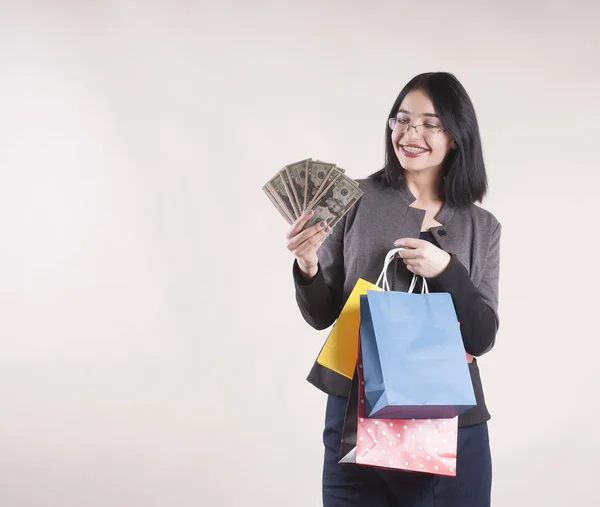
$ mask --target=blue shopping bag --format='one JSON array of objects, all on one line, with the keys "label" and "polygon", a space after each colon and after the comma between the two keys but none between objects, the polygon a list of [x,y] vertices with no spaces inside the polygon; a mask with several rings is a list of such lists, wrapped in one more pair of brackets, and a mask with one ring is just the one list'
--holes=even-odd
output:
[{"label": "blue shopping bag", "polygon": [[424,278],[422,294],[413,292],[417,278],[415,276],[408,292],[390,291],[386,276],[387,267],[399,249],[388,252],[377,286],[382,282],[384,291],[369,291],[360,298],[360,344],[362,353],[366,409],[368,417],[381,418],[424,418],[429,419],[452,418],[476,405],[475,397],[457,317],[451,295],[447,293],[428,293]]}]

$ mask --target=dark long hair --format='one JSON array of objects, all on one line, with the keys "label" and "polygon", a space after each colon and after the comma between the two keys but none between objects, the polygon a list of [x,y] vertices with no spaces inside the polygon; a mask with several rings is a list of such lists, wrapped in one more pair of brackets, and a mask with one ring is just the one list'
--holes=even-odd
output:
[{"label": "dark long hair", "polygon": [[[443,163],[441,189],[443,200],[453,207],[459,207],[483,201],[488,186],[477,117],[471,100],[463,86],[452,73],[441,72],[419,74],[404,86],[394,103],[388,118],[396,116],[402,102],[409,92],[419,90],[423,92],[430,98],[443,126],[456,144],[456,149],[450,150]],[[395,153],[386,117],[385,146],[385,164],[382,169],[370,176],[385,185],[397,188],[406,184],[403,169]]]}]

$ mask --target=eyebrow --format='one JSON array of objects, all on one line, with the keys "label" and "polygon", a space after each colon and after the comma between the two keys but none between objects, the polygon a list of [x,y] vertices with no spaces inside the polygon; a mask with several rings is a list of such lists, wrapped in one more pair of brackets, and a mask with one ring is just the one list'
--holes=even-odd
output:
[{"label": "eyebrow", "polygon": [[[433,113],[424,113],[419,116],[421,116],[437,118],[439,119],[439,117],[437,114]],[[399,109],[397,114],[403,113],[406,114],[410,115],[411,113],[407,110],[403,109]]]}]

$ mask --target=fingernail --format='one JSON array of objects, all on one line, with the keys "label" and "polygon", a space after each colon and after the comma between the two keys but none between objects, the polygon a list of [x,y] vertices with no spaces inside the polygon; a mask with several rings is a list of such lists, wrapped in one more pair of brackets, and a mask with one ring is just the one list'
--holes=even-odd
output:
[{"label": "fingernail", "polygon": [[323,221],[320,223],[320,227],[325,227],[326,225],[326,223],[327,222]]},{"label": "fingernail", "polygon": [[312,216],[314,214],[314,210],[309,210],[311,211],[308,211],[307,215],[310,216]]},{"label": "fingernail", "polygon": [[331,228],[329,227],[328,226],[325,230],[325,233],[329,234],[331,232]]}]

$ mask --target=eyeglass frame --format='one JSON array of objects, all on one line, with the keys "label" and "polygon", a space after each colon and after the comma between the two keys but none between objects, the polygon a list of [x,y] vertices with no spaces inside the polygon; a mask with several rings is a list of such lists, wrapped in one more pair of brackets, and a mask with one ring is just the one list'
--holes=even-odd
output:
[{"label": "eyeglass frame", "polygon": [[[398,123],[399,122],[403,122],[403,126],[405,123],[406,129],[406,133],[410,132],[410,128],[413,128],[418,135],[419,133],[418,128],[424,126],[429,125],[425,123],[417,125],[412,125],[406,120],[401,118],[393,117],[388,119],[388,126],[392,132]],[[435,136],[447,130],[441,126],[429,124],[430,125],[434,128],[433,129],[437,128],[437,132],[435,132]],[[394,122],[394,126],[392,126],[392,122]],[[425,128],[425,133],[427,130]]]}]

